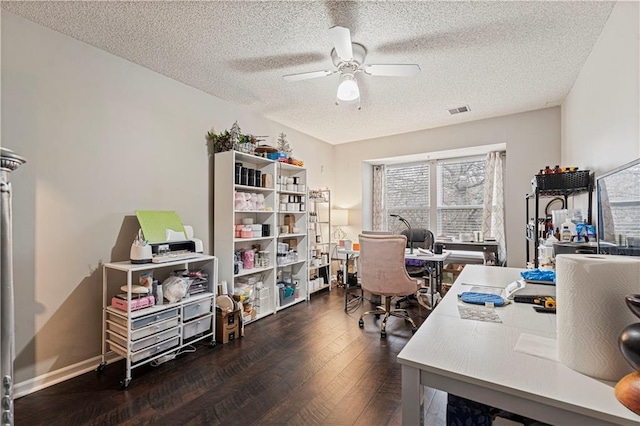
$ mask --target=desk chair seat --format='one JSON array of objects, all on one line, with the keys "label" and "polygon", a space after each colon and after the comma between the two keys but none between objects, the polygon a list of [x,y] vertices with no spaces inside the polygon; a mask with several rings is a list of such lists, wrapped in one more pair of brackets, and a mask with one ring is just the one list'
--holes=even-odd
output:
[{"label": "desk chair seat", "polygon": [[359,321],[359,327],[364,328],[364,316],[369,315],[384,316],[380,325],[381,337],[385,339],[387,321],[390,316],[401,318],[412,325],[412,333],[417,330],[415,323],[404,309],[391,309],[391,301],[393,297],[401,297],[416,293],[419,286],[418,281],[410,277],[406,272],[404,257],[406,242],[406,237],[402,235],[366,235],[359,235],[360,250],[359,265],[361,273],[361,285],[363,290],[375,295],[384,296],[384,306],[377,306],[375,310],[367,311],[361,314]]}]

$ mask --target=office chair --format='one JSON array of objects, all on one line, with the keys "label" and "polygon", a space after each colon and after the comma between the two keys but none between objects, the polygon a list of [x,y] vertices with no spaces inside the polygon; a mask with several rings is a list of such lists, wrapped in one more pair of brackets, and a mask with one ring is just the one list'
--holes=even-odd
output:
[{"label": "office chair", "polygon": [[406,241],[406,237],[402,235],[369,235],[359,234],[360,251],[361,285],[363,290],[375,295],[384,296],[384,306],[377,306],[375,310],[362,313],[359,320],[359,327],[364,328],[364,316],[369,315],[384,316],[381,322],[381,337],[386,338],[386,323],[390,315],[403,319],[412,325],[412,334],[417,330],[415,323],[404,309],[391,309],[391,299],[416,293],[419,286],[417,280],[411,278],[406,271],[404,259]]},{"label": "office chair", "polygon": [[411,238],[409,238],[409,230],[404,230],[400,233],[406,237],[407,237],[407,248],[410,248],[410,243],[412,240],[414,248],[419,247],[424,249],[433,250],[435,243],[435,239],[434,235],[430,230],[422,228],[417,228],[411,230]]},{"label": "office chair", "polygon": [[[435,243],[435,239],[434,235],[430,230],[422,228],[412,229],[411,234],[414,248],[419,247],[433,251]],[[433,272],[427,267],[427,263],[425,261],[414,259],[407,259],[405,262],[405,266],[409,275],[414,278],[426,278]],[[396,301],[396,308],[399,309],[402,302],[409,302],[417,300],[414,294],[409,296],[404,297]],[[407,248],[409,248],[411,244],[408,238],[409,234],[409,230],[404,230],[400,233],[407,237]]]}]

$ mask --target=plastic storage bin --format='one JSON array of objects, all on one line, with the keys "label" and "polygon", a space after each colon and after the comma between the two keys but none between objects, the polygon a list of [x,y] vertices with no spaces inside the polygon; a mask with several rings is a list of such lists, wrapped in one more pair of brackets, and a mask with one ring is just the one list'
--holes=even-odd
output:
[{"label": "plastic storage bin", "polygon": [[[295,294],[293,291],[290,296],[285,296],[285,288],[279,288],[279,294],[280,306],[283,306],[293,302],[295,299]],[[294,289],[290,287],[289,287],[292,291]]]},{"label": "plastic storage bin", "polygon": [[[152,324],[152,325],[142,328],[136,330],[131,332],[131,340],[137,340],[168,329],[178,326],[179,320],[177,316],[168,320]],[[113,322],[110,318],[107,322],[107,330],[113,331],[122,336],[127,336],[127,331],[126,326],[122,326]]]},{"label": "plastic storage bin", "polygon": [[192,321],[184,325],[183,330],[183,340],[187,340],[202,333],[211,332],[212,330],[212,322],[213,314],[200,318]]}]

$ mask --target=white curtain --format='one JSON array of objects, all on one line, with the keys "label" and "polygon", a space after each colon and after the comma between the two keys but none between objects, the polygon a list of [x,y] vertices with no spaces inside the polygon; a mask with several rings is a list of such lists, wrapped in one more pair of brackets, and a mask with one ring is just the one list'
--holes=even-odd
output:
[{"label": "white curtain", "polygon": [[372,207],[373,215],[372,222],[374,231],[382,231],[387,230],[387,221],[385,197],[386,175],[386,169],[385,165],[374,165],[373,168],[373,209]]},{"label": "white curtain", "polygon": [[504,193],[503,176],[504,164],[503,160],[504,152],[491,152],[487,154],[487,163],[485,177],[483,212],[482,231],[485,238],[490,237],[495,238],[499,247],[497,260],[501,265],[506,263],[506,246],[504,218]]}]

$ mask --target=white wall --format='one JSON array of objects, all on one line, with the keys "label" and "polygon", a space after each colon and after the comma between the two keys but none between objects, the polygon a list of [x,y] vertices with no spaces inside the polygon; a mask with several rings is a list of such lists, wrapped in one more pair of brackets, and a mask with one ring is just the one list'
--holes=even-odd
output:
[{"label": "white wall", "polygon": [[615,6],[606,25],[571,90],[562,105],[562,149],[561,156],[563,164],[582,165],[598,174],[605,172],[640,157],[640,134],[639,37],[640,3],[619,1]]},{"label": "white wall", "polygon": [[210,167],[204,135],[213,125],[218,132],[229,128],[236,119],[244,132],[272,136],[273,142],[279,132],[286,133],[295,155],[304,160],[309,169],[309,186],[332,186],[332,146],[268,120],[236,105],[226,102],[4,11],[2,15],[2,144],[27,158],[28,163],[12,174],[16,313],[16,381],[21,382],[84,362],[101,354],[101,262],[125,260],[138,223],[126,219],[137,209],[176,210],[185,223],[193,225],[196,235],[204,240],[205,249],[210,248]]},{"label": "white wall", "polygon": [[442,127],[434,129],[357,142],[335,146],[335,166],[336,178],[337,188],[333,203],[339,207],[353,209],[350,215],[350,227],[346,228],[352,238],[356,238],[362,227],[362,189],[360,183],[365,160],[463,148],[501,143],[505,143],[507,147],[505,187],[506,211],[507,261],[509,266],[525,266],[525,251],[524,232],[526,220],[524,195],[531,191],[530,181],[532,176],[545,166],[558,164],[560,157],[560,111],[558,107]]},{"label": "white wall", "polygon": [[[568,95],[562,105],[562,163],[566,165],[576,165],[594,172],[596,176],[640,157],[640,73],[639,40],[640,4],[636,2],[619,2],[615,6],[599,38]],[[588,198],[584,194],[575,198],[569,207],[586,210],[588,206]],[[594,193],[593,202],[593,222],[597,224],[597,218]]]}]

